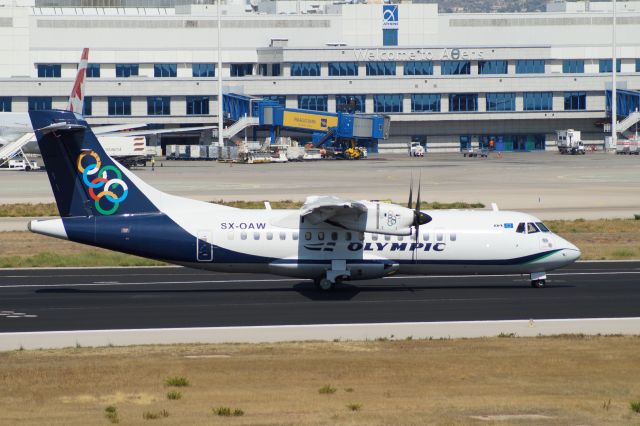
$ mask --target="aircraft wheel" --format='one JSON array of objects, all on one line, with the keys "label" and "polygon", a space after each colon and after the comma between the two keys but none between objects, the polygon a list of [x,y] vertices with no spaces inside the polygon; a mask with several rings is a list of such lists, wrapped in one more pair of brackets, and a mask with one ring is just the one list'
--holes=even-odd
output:
[{"label": "aircraft wheel", "polygon": [[335,283],[331,281],[326,278],[321,278],[317,279],[314,279],[314,283],[317,289],[321,291],[326,292],[333,290]]},{"label": "aircraft wheel", "polygon": [[546,285],[546,281],[544,280],[535,280],[531,281],[531,286],[534,288],[544,288]]}]

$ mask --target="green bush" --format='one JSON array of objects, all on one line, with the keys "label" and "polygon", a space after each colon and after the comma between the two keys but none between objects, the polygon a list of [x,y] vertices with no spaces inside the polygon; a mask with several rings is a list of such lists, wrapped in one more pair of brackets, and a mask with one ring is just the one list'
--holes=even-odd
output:
[{"label": "green bush", "polygon": [[321,394],[331,394],[335,393],[337,389],[333,387],[330,385],[326,385],[322,387],[317,391]]},{"label": "green bush", "polygon": [[184,377],[174,376],[176,377],[170,377],[165,380],[165,384],[168,386],[181,387],[185,387],[189,386],[189,380]]}]

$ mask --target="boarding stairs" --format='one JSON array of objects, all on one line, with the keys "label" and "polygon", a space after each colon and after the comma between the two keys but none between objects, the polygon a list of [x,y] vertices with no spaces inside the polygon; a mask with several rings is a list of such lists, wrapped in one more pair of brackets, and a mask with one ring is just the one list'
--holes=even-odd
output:
[{"label": "boarding stairs", "polygon": [[2,166],[10,160],[19,155],[25,156],[22,149],[25,145],[33,139],[35,133],[27,133],[22,136],[14,141],[8,143],[1,147],[0,148],[0,166]]},{"label": "boarding stairs", "polygon": [[229,139],[248,127],[255,126],[259,125],[259,117],[244,116],[227,128],[223,129],[223,136],[225,139]]},{"label": "boarding stairs", "polygon": [[637,110],[632,113],[628,115],[625,119],[617,123],[617,131],[621,133],[623,133],[632,126],[637,123],[640,122],[640,112]]}]

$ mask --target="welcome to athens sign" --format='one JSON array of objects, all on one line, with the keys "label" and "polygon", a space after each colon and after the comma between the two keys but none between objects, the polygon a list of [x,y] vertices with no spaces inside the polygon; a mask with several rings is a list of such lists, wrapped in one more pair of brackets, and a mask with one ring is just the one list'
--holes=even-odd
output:
[{"label": "welcome to athens sign", "polygon": [[445,48],[439,49],[417,49],[353,49],[356,61],[412,61],[435,60],[479,60],[486,59],[487,53],[485,50],[475,49]]}]

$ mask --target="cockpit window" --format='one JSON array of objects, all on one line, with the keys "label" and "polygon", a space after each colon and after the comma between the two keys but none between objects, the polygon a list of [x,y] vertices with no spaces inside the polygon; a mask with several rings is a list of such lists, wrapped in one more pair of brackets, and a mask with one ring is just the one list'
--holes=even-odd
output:
[{"label": "cockpit window", "polygon": [[530,234],[536,233],[540,231],[538,229],[534,223],[527,223],[527,233]]},{"label": "cockpit window", "polygon": [[519,223],[516,230],[517,233],[522,233],[522,234],[526,233],[525,230],[525,223]]},{"label": "cockpit window", "polygon": [[548,233],[546,232],[550,232],[550,230],[541,222],[536,222],[537,227],[543,232]]}]

